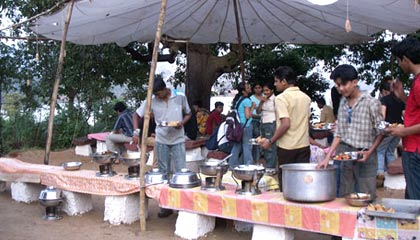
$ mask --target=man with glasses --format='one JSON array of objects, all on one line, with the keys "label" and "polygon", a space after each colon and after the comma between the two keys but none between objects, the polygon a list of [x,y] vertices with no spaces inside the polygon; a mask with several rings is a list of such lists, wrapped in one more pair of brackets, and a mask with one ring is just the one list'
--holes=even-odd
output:
[{"label": "man with glasses", "polygon": [[375,199],[376,197],[376,182],[377,160],[376,149],[384,137],[376,131],[376,124],[383,119],[381,112],[381,106],[380,101],[370,96],[367,92],[361,92],[358,86],[358,75],[356,70],[353,66],[344,64],[335,68],[331,74],[330,78],[335,81],[338,88],[343,97],[340,102],[337,119],[337,127],[330,150],[318,167],[322,168],[327,166],[331,157],[333,152],[339,153],[359,151],[363,154],[355,161],[343,161],[341,165],[341,170],[340,189],[339,196],[344,196],[353,192],[358,191],[368,193]]}]

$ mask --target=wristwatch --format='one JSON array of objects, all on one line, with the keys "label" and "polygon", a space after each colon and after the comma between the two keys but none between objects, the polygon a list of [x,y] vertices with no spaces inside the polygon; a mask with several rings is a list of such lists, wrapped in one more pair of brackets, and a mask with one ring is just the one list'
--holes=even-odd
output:
[{"label": "wristwatch", "polygon": [[140,129],[135,129],[133,133],[133,135],[138,136],[139,136],[140,132]]}]

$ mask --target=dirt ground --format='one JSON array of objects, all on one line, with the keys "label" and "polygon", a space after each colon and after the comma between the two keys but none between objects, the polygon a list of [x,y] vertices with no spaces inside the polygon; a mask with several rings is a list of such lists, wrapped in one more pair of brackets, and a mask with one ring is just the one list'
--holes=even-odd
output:
[{"label": "dirt ground", "polygon": [[[177,214],[174,214],[167,218],[161,219],[156,216],[159,209],[157,202],[153,200],[149,200],[149,217],[147,220],[147,232],[140,232],[139,220],[129,225],[122,225],[116,226],[103,221],[104,205],[104,196],[93,196],[93,210],[87,213],[77,216],[68,216],[64,213],[60,214],[64,217],[57,221],[45,221],[41,218],[45,212],[45,208],[41,206],[38,202],[28,204],[17,202],[11,199],[10,188],[10,184],[8,182],[6,192],[0,192],[0,239],[8,240],[39,239],[60,239],[64,240],[77,239],[85,240],[92,239],[114,240],[120,238],[125,240],[144,239],[181,239],[174,235]],[[231,228],[231,224],[222,219],[216,219],[216,229],[201,239],[223,240],[222,239],[239,240],[252,239],[252,232],[237,232]],[[59,165],[64,162],[71,161],[80,161],[84,163],[82,169],[88,169],[97,170],[97,165],[87,157],[75,156],[73,148],[65,151],[50,153],[50,165]],[[42,164],[44,156],[44,150],[27,150],[29,151],[11,153],[9,157],[14,157],[20,160],[28,162]],[[301,231],[295,231],[295,240],[317,239],[324,240],[330,239],[330,236],[320,234]],[[403,191],[397,190],[384,190],[382,187],[378,192],[379,197],[403,198]],[[121,164],[115,167],[116,172],[126,172],[126,167]]]}]

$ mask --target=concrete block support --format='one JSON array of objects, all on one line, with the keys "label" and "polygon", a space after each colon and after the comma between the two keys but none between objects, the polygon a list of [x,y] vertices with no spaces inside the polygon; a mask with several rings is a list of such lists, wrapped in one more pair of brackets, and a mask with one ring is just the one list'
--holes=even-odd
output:
[{"label": "concrete block support", "polygon": [[6,182],[2,181],[0,181],[0,192],[4,192],[6,189]]},{"label": "concrete block support", "polygon": [[[115,225],[126,224],[130,224],[135,221],[139,220],[139,194],[137,193],[121,196],[106,196],[105,200],[104,221],[109,221],[110,224]],[[148,215],[147,207],[148,203],[148,198],[146,198],[146,218]]]},{"label": "concrete block support", "polygon": [[11,187],[11,193],[12,199],[18,202],[31,203],[29,202],[37,201],[39,197],[41,190],[45,187],[40,184],[32,183],[16,182],[12,182]]},{"label": "concrete block support", "polygon": [[294,234],[293,230],[285,228],[268,226],[264,225],[255,224],[253,228],[252,240],[257,240],[261,239],[268,240],[293,240],[294,238]]},{"label": "concrete block support", "polygon": [[204,236],[208,233],[214,230],[215,226],[215,217],[208,216],[192,213],[182,211],[178,211],[178,217],[176,222],[176,226],[175,235],[176,235],[184,239],[196,239],[200,237]]},{"label": "concrete block support", "polygon": [[62,191],[63,197],[64,197],[64,201],[62,205],[62,209],[66,214],[71,216],[85,213],[93,209],[92,198],[93,197],[89,194],[78,193],[66,191]]}]

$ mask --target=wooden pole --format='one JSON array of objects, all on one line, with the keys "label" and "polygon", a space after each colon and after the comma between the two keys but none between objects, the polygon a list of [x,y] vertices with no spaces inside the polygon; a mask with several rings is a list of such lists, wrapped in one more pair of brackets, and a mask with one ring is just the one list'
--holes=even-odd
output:
[{"label": "wooden pole", "polygon": [[68,5],[67,14],[64,27],[61,44],[60,49],[59,59],[57,69],[55,81],[50,105],[50,112],[48,126],[48,130],[46,146],[44,161],[44,164],[49,165],[49,157],[51,144],[52,140],[53,126],[54,115],[57,99],[59,85],[61,80],[64,61],[65,53],[66,38],[74,4],[74,0],[71,0],[70,4]]},{"label": "wooden pole", "polygon": [[150,112],[153,86],[158,56],[158,50],[162,32],[162,28],[164,23],[164,19],[166,10],[167,0],[162,0],[160,13],[155,38],[152,59],[151,66],[149,74],[149,79],[147,95],[146,102],[146,109],[144,119],[144,123],[142,132],[141,149],[140,172],[140,195],[139,208],[140,226],[141,232],[146,231],[145,200],[145,181],[144,181],[146,162],[146,144],[149,125],[150,119]]},{"label": "wooden pole", "polygon": [[242,82],[246,81],[245,80],[245,70],[243,54],[242,42],[240,28],[240,24],[239,20],[237,4],[237,0],[233,0],[234,10],[236,25],[237,33],[237,37],[239,48],[239,58],[240,62],[241,74]]}]

